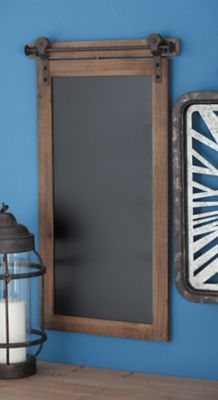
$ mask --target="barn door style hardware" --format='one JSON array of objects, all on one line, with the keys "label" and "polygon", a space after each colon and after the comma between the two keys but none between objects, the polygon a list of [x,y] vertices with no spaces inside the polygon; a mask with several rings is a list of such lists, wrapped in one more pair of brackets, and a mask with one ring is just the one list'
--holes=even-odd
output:
[{"label": "barn door style hardware", "polygon": [[174,212],[176,247],[175,259],[176,269],[176,284],[183,296],[189,300],[199,302],[218,303],[218,164],[217,160],[218,144],[218,92],[196,92],[187,94],[180,98],[174,109],[173,118],[173,154],[174,176]]},{"label": "barn door style hardware", "polygon": [[86,42],[51,42],[45,38],[39,38],[36,42],[25,47],[25,54],[38,62],[38,132],[39,154],[39,238],[40,252],[48,268],[46,283],[45,328],[118,337],[163,341],[168,341],[168,143],[168,102],[169,94],[168,57],[178,55],[178,39],[164,38],[157,34],[151,34],[148,39]]},{"label": "barn door style hardware", "polygon": [[48,83],[49,75],[49,61],[73,59],[78,60],[83,59],[92,59],[129,58],[154,58],[155,82],[161,82],[162,76],[162,57],[177,56],[179,51],[179,43],[177,39],[170,39],[164,38],[160,35],[155,33],[149,36],[148,39],[134,40],[125,40],[89,42],[65,42],[61,43],[51,42],[45,37],[40,37],[34,44],[26,45],[24,49],[25,55],[31,58],[40,58],[43,62],[43,66],[42,71],[44,84]]},{"label": "barn door style hardware", "polygon": [[172,41],[165,39],[163,39],[160,35],[156,34],[151,34],[148,39],[148,40],[150,46],[150,50],[152,54],[154,57],[155,80],[157,82],[161,82],[162,76],[162,62],[161,58],[163,55],[168,56],[172,54],[175,50],[175,43]]}]

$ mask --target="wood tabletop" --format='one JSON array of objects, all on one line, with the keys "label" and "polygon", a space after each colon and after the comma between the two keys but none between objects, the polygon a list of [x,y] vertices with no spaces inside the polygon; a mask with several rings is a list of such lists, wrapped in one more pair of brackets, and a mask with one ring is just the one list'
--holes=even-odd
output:
[{"label": "wood tabletop", "polygon": [[32,377],[18,380],[0,380],[0,400],[70,400],[218,400],[218,382],[213,381],[185,379],[172,377],[106,370],[59,364],[39,363],[38,368],[38,374]]}]

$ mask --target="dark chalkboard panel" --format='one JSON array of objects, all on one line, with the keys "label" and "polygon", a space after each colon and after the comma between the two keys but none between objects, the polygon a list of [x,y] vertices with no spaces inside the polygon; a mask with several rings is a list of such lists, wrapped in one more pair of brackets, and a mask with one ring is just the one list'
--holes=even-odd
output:
[{"label": "dark chalkboard panel", "polygon": [[152,108],[152,76],[108,76],[106,77],[54,77],[52,81],[52,100],[54,167],[54,239],[55,259],[54,272],[55,286],[54,293],[56,314],[120,321],[148,323],[152,323]]}]

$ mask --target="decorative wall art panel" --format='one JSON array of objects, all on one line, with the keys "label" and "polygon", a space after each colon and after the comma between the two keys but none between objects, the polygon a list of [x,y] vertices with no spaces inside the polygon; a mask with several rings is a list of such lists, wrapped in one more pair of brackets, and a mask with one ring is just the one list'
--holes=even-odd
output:
[{"label": "decorative wall art panel", "polygon": [[218,302],[218,156],[218,93],[189,93],[182,97],[175,106],[173,116],[173,145],[174,183],[174,212],[176,247],[175,259],[176,267],[176,282],[178,288],[186,298],[193,301],[212,302]]},{"label": "decorative wall art panel", "polygon": [[45,322],[46,328],[99,335],[162,341],[168,341],[168,142],[168,58],[179,53],[179,41],[174,38],[164,38],[156,33],[145,39],[124,41],[68,42],[51,42],[45,38],[38,38],[35,43],[25,46],[25,54],[38,62],[39,219],[39,242],[41,255],[48,268],[47,278],[45,283],[46,293]]}]

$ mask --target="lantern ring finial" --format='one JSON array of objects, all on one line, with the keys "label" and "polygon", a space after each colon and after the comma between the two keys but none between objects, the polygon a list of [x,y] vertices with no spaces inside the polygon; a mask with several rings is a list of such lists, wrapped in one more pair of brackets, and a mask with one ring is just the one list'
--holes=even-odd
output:
[{"label": "lantern ring finial", "polygon": [[4,213],[8,210],[9,206],[4,203],[2,203],[2,208],[0,209],[0,213]]}]

